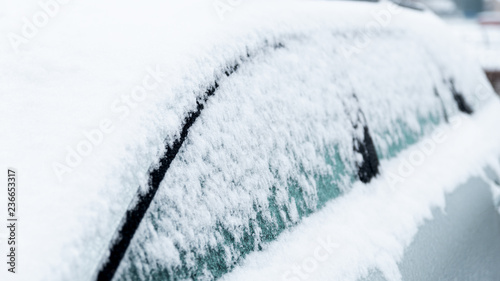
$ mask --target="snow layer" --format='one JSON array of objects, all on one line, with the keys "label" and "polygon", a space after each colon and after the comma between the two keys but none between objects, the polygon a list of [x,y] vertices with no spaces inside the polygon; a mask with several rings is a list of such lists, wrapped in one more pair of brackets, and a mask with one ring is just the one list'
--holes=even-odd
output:
[{"label": "snow layer", "polygon": [[[353,54],[346,63],[345,48],[362,37],[359,30],[340,31],[327,28],[306,32],[296,31],[293,36],[284,36],[274,39],[285,47],[262,52],[250,61],[243,61],[235,73],[219,82],[220,86],[195,125],[191,128],[188,141],[168,171],[153,205],[135,237],[125,261],[121,266],[118,280],[177,278],[200,279],[218,278],[233,267],[249,252],[261,249],[285,229],[294,225],[305,216],[320,209],[326,201],[351,188],[357,157],[352,150],[352,136],[358,135],[351,126],[359,118],[365,118],[372,131],[381,157],[389,158],[415,142],[448,116],[454,116],[458,110],[452,93],[451,78],[463,90],[467,101],[476,106],[493,95],[477,65],[464,66],[455,56],[440,54],[441,40],[430,46],[421,35],[395,27],[383,31],[370,38],[368,50]],[[481,92],[474,88],[473,82],[484,84]],[[476,82],[466,76],[465,72],[475,77]],[[363,117],[357,116],[360,106]]]},{"label": "snow layer", "polygon": [[490,71],[500,71],[500,28],[497,26],[480,26],[477,21],[473,20],[457,19],[448,20],[448,21],[457,37],[461,39],[464,44],[464,46],[470,54],[470,56],[475,57],[483,68],[484,69]]},{"label": "snow layer", "polygon": [[[155,226],[152,219],[144,222],[137,236],[138,243],[147,235],[156,235],[143,247],[144,259],[130,255],[122,267],[168,268],[180,263],[178,249],[193,249],[202,253],[208,245],[219,245],[222,238],[212,231],[219,221],[235,237],[240,237],[252,218],[258,216],[252,205],[257,201],[265,222],[286,216],[286,227],[296,224],[302,216],[291,201],[286,180],[293,175],[301,191],[302,211],[307,214],[324,205],[319,198],[329,199],[350,188],[355,164],[359,157],[352,152],[352,108],[356,108],[351,95],[356,94],[381,156],[388,159],[429,131],[444,118],[443,108],[450,117],[457,111],[450,89],[450,78],[475,109],[492,91],[481,86],[486,82],[478,66],[456,49],[453,39],[446,36],[445,26],[432,15],[405,10],[392,14],[386,27],[367,38],[366,24],[377,22],[377,14],[390,11],[386,3],[300,2],[278,3],[242,3],[221,16],[210,1],[197,1],[180,4],[173,1],[91,1],[61,3],[44,24],[24,36],[25,29],[44,9],[35,1],[12,4],[5,1],[0,4],[0,92],[4,101],[0,104],[0,152],[3,168],[12,167],[18,169],[20,188],[19,274],[13,280],[88,280],[95,270],[120,220],[139,187],[145,187],[147,174],[163,151],[166,142],[172,142],[178,135],[186,114],[196,107],[196,99],[220,76],[222,71],[250,51],[257,52],[255,59],[246,64],[232,77],[223,82],[190,134],[187,142],[168,173],[152,209],[176,218],[159,217]],[[277,203],[286,206],[273,216],[268,199],[274,185]],[[330,189],[323,197],[319,196],[316,178],[327,177]],[[238,251],[225,247],[227,269],[240,257]],[[266,41],[283,43],[284,49],[263,50]],[[26,39],[18,46],[11,42],[16,35]],[[2,228],[0,247],[5,247],[5,232]],[[5,209],[0,207],[0,217],[5,217]],[[166,231],[151,231],[154,226]],[[214,274],[206,269],[203,276]]]},{"label": "snow layer", "polygon": [[[250,254],[243,263],[221,280],[250,280],[356,280],[368,275],[370,271],[376,269],[381,271],[387,281],[402,280],[397,265],[418,229],[427,220],[432,219],[432,208],[445,208],[445,194],[449,193],[475,175],[483,176],[483,167],[490,166],[495,167],[496,174],[500,174],[500,131],[496,129],[500,115],[500,102],[493,100],[485,109],[471,118],[462,114],[455,118],[456,125],[444,125],[438,129],[444,137],[443,142],[436,145],[435,150],[424,159],[403,182],[393,185],[387,176],[380,177],[366,185],[357,182],[349,193],[330,202],[320,211],[303,220],[301,224],[281,236],[264,251]],[[383,175],[399,174],[403,166],[415,151],[421,151],[424,142],[420,142],[406,150],[396,158],[382,162]]]}]

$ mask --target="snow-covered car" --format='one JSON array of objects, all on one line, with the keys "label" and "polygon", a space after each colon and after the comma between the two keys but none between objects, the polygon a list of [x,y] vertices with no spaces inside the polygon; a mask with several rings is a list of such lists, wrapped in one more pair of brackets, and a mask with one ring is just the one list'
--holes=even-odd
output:
[{"label": "snow-covered car", "polygon": [[[1,280],[466,280],[498,280],[500,256],[499,174],[500,168],[500,102],[479,65],[462,50],[446,25],[430,12],[404,8],[385,1],[377,3],[312,1],[271,2],[203,1],[184,3],[157,1],[88,1],[65,3],[55,1],[20,21],[32,8],[0,10],[0,27],[9,39],[0,46],[0,91],[4,100],[0,105],[0,149],[3,166],[18,176],[5,173],[4,183],[16,178],[18,194],[9,195],[19,205],[15,232],[2,227],[2,248],[15,235],[15,259],[0,272]],[[38,24],[42,13],[47,13],[47,25]],[[9,216],[2,207],[0,217]]]}]

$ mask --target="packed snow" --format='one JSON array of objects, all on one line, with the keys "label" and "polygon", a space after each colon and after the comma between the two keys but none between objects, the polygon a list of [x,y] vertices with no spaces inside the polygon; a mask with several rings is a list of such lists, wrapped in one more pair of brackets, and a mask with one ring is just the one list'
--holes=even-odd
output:
[{"label": "packed snow", "polygon": [[[20,194],[19,273],[13,280],[89,280],[95,272],[122,217],[139,188],[146,189],[148,170],[156,164],[166,145],[178,137],[186,114],[196,108],[196,100],[234,62],[242,64],[232,76],[220,80],[220,86],[192,128],[179,156],[173,162],[152,205],[120,267],[116,280],[127,280],[128,272],[140,277],[151,271],[183,274],[183,278],[216,278],[236,267],[233,278],[254,276],[256,265],[273,276],[287,265],[287,253],[279,250],[286,244],[293,260],[307,251],[307,233],[330,233],[357,241],[368,226],[377,235],[361,244],[342,245],[346,260],[329,268],[331,276],[361,277],[370,266],[378,265],[387,276],[398,277],[393,265],[432,206],[441,203],[442,193],[452,191],[451,184],[466,178],[489,157],[479,159],[498,139],[483,115],[495,121],[493,94],[479,66],[460,51],[444,24],[431,14],[404,10],[388,3],[301,2],[270,2],[233,4],[229,10],[221,11],[210,0],[181,3],[158,1],[66,1],[50,14],[46,23],[22,34],[44,9],[35,1],[0,3],[0,89],[4,102],[0,103],[0,152],[3,166],[18,169]],[[408,180],[402,189],[389,190],[380,177],[367,187],[355,181],[355,168],[360,156],[352,151],[352,136],[358,134],[352,126],[354,108],[362,109],[380,155],[383,161],[383,176],[406,154],[400,152],[445,123],[445,116],[461,116],[453,99],[451,81],[480,116],[464,119],[464,128],[449,134],[453,140],[472,132],[485,137],[489,140],[469,165],[460,166],[457,152],[443,152],[446,160],[462,169],[448,174],[422,191]],[[211,269],[203,257],[214,248],[224,269]],[[365,202],[384,209],[379,212],[355,213],[355,208]],[[243,239],[251,239],[251,250],[238,244]],[[283,44],[283,48],[265,48],[266,43]],[[389,213],[404,203],[406,212]],[[397,226],[374,222],[393,219]],[[5,229],[1,229],[0,244],[4,248]],[[353,223],[350,228],[339,227],[348,220]],[[249,52],[253,54],[251,61],[241,59]],[[384,28],[371,30],[381,20]],[[358,251],[364,245],[371,255]],[[263,265],[255,260],[277,261]],[[0,208],[0,217],[6,217],[5,208]],[[487,111],[481,109],[489,100]],[[247,238],[250,229],[256,234]],[[267,248],[259,253],[245,254]],[[419,201],[409,201],[415,195]]]}]

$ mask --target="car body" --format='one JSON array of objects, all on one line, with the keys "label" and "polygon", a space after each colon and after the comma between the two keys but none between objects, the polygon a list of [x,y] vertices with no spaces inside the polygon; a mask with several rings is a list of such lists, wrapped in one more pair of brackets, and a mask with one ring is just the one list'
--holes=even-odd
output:
[{"label": "car body", "polygon": [[[483,188],[477,197],[464,195],[482,206],[486,189],[496,190],[494,177],[499,172],[500,137],[493,129],[500,103],[480,67],[461,50],[443,22],[430,12],[403,8],[389,2],[371,3],[304,1],[284,3],[216,3],[207,10],[200,4],[163,3],[151,0],[146,3],[101,3],[97,11],[91,2],[66,7],[67,13],[14,53],[12,45],[6,45],[2,61],[14,71],[4,74],[1,87],[10,103],[1,106],[6,121],[0,130],[13,133],[1,141],[6,162],[18,170],[21,185],[20,272],[12,280],[349,280],[383,278],[387,280],[420,280],[413,259],[428,267],[429,235],[439,233],[425,220],[453,221],[441,218],[435,208],[450,206],[447,199],[467,179],[482,176],[481,183],[470,182],[466,194],[475,194],[475,185]],[[470,228],[448,228],[443,234],[459,230],[470,236]],[[488,214],[498,215],[493,195]],[[443,256],[455,245],[451,243],[440,250]],[[438,269],[429,276],[447,279]],[[489,166],[489,178],[478,172]],[[118,7],[111,17],[104,11]],[[472,222],[482,213],[473,213]],[[470,148],[481,143],[474,153]],[[498,277],[492,269],[489,277]],[[492,227],[490,238],[498,228]]]}]

